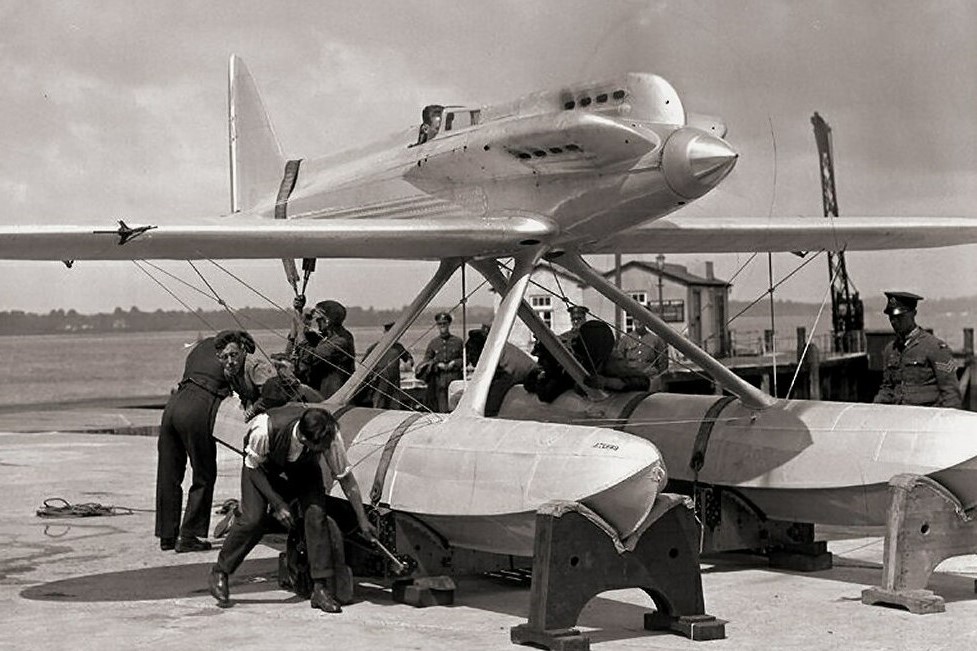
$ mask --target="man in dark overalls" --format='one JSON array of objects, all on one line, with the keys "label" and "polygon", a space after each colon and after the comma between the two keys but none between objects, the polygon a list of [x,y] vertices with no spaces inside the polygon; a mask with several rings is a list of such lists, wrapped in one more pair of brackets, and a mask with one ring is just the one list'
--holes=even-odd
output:
[{"label": "man in dark overalls", "polygon": [[353,335],[343,325],[347,312],[346,308],[339,302],[332,300],[327,300],[317,303],[313,312],[313,318],[318,328],[316,334],[317,342],[314,349],[310,385],[326,399],[330,398],[352,375],[355,369],[356,361],[355,343]]},{"label": "man in dark overalls", "polygon": [[[182,380],[169,398],[163,413],[158,442],[155,535],[159,538],[162,551],[175,549],[177,553],[208,550],[212,547],[206,540],[212,503],[217,474],[216,443],[212,435],[218,408],[223,398],[229,396],[230,388],[215,346],[215,337],[209,337],[196,344],[187,357]],[[180,518],[183,497],[182,486],[188,458],[192,469],[192,479],[182,524]]]},{"label": "man in dark overalls", "polygon": [[222,547],[216,563],[211,569],[208,582],[210,592],[222,608],[230,605],[228,579],[264,535],[264,519],[270,505],[273,517],[290,529],[297,519],[288,506],[290,500],[299,501],[311,576],[314,583],[310,606],[331,613],[342,612],[336,597],[335,576],[326,498],[335,480],[339,482],[355,514],[362,533],[369,539],[375,538],[375,530],[366,517],[359,487],[353,474],[336,419],[325,409],[287,406],[273,409],[252,419],[245,442],[245,456],[241,477],[241,517],[235,520]]},{"label": "man in dark overalls", "polygon": [[915,321],[917,303],[923,298],[915,294],[904,292],[885,292],[888,301],[884,310],[896,335],[895,340],[887,345],[884,351],[884,366],[882,383],[874,403],[960,408],[962,401],[956,374],[956,365],[951,352],[946,343],[919,327]]}]

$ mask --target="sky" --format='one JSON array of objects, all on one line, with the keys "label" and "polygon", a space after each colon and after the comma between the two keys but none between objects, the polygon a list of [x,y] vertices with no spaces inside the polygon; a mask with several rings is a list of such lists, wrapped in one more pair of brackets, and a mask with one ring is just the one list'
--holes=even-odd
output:
[{"label": "sky", "polygon": [[[832,126],[839,210],[843,215],[977,215],[977,3],[961,0],[926,3],[898,0],[799,2],[702,0],[413,2],[408,0],[285,2],[20,2],[5,0],[0,3],[0,184],[4,221],[19,224],[162,223],[229,211],[226,108],[227,58],[236,52],[250,67],[288,158],[331,154],[415,125],[425,103],[491,105],[528,93],[635,71],[659,73],[676,87],[688,111],[722,116],[729,128],[727,139],[741,155],[737,167],[718,189],[687,209],[694,215],[822,215],[819,174],[810,117],[816,109]],[[164,272],[126,262],[77,262],[70,270],[60,263],[0,261],[0,311],[70,309],[90,313],[134,306],[144,310],[218,307],[208,283],[233,307],[289,304],[291,295],[279,261],[220,263],[241,281],[207,262],[196,265],[208,284],[186,263],[159,263]],[[975,246],[939,250],[847,254],[848,273],[870,310],[883,307],[882,290],[901,289],[931,297],[977,296]],[[406,305],[434,268],[426,263],[322,260],[307,293],[366,307],[391,308]],[[745,254],[715,256],[677,255],[668,258],[701,274],[706,260],[714,260],[717,277],[733,280],[732,299],[753,300],[769,285],[768,257]],[[777,298],[820,303],[824,298],[829,275],[823,258],[805,266],[778,289]],[[787,253],[772,258],[774,283],[791,273],[802,261]],[[462,293],[455,281],[435,301],[450,306]],[[475,272],[468,272],[466,288],[478,285]],[[604,256],[593,261],[602,270],[612,263]],[[482,291],[474,300],[487,305],[491,299]]]}]

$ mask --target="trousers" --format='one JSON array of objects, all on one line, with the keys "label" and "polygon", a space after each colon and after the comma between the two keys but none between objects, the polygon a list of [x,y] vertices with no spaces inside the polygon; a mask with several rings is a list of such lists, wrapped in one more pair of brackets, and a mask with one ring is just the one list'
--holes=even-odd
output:
[{"label": "trousers", "polygon": [[[171,396],[164,410],[157,444],[158,458],[157,471],[155,536],[162,538],[191,537],[207,537],[217,473],[217,458],[216,443],[212,435],[218,408],[221,401],[220,397],[195,384],[186,383]],[[192,477],[187,496],[186,510],[181,524],[180,518],[183,496],[182,486],[188,459],[192,470]]]},{"label": "trousers", "polygon": [[[320,468],[314,459],[302,460],[286,466],[284,475],[269,476],[269,481],[276,492],[288,502],[297,500],[301,511],[300,516],[302,520],[311,576],[313,580],[326,579],[334,575],[332,544],[327,518],[326,494]],[[261,539],[265,531],[265,520],[269,502],[254,482],[255,473],[263,471],[250,469],[245,466],[242,470],[241,481],[241,517],[237,518],[227,535],[218,557],[217,563],[221,570],[228,574],[232,574]]]}]

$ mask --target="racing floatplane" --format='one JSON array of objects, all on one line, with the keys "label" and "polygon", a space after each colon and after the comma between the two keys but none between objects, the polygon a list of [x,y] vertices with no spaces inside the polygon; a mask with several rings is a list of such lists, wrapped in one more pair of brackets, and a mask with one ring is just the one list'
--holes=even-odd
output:
[{"label": "racing floatplane", "polygon": [[[699,529],[685,502],[664,491],[667,481],[707,501],[701,517],[715,548],[814,543],[797,524],[892,525],[892,481],[900,477],[919,478],[910,494],[936,495],[964,520],[977,501],[977,414],[946,409],[775,399],[743,380],[596,272],[582,256],[600,254],[904,249],[977,243],[977,219],[960,217],[720,218],[682,216],[682,208],[716,188],[738,162],[721,119],[687,112],[676,90],[660,76],[640,73],[525,96],[509,103],[477,107],[439,106],[425,113],[425,124],[363,148],[316,159],[288,159],[282,152],[249,71],[232,55],[229,79],[232,214],[175,224],[0,227],[0,258],[62,260],[373,258],[439,261],[435,273],[342,389],[325,404],[337,414],[358,482],[390,523],[387,539],[426,571],[447,572],[508,565],[513,557],[535,557],[533,614],[514,639],[556,645],[554,630],[571,627],[587,599],[605,589],[635,584],[651,593],[666,620],[695,637],[696,618],[704,615],[698,571]],[[593,287],[711,376],[724,395],[605,393],[588,387],[587,372],[523,299],[533,271],[542,261],[564,268]],[[351,407],[352,399],[382,357],[463,263],[479,271],[502,297],[483,351],[457,407],[448,415]],[[508,392],[496,417],[484,416],[489,386],[515,319],[520,318],[581,388],[545,405],[518,385]],[[560,614],[545,609],[543,591],[561,589],[560,576],[582,570],[559,554],[591,554],[595,545],[611,549],[588,590]],[[241,419],[224,409],[216,434],[239,445],[244,432]],[[667,562],[683,562],[682,580],[660,578]],[[613,555],[638,557],[644,548],[641,573]],[[890,593],[926,586],[919,587],[897,577]]]}]

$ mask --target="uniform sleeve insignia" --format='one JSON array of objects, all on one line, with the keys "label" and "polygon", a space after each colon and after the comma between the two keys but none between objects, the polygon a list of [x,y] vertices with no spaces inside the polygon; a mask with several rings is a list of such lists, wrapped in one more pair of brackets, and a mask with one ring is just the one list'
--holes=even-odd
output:
[{"label": "uniform sleeve insignia", "polygon": [[946,373],[951,373],[955,372],[956,368],[956,364],[954,360],[948,360],[944,362],[935,362],[934,365],[935,369],[939,372]]}]

